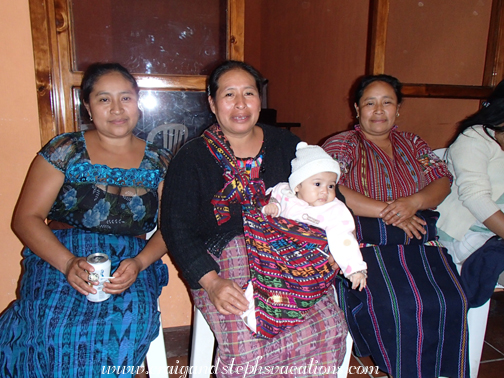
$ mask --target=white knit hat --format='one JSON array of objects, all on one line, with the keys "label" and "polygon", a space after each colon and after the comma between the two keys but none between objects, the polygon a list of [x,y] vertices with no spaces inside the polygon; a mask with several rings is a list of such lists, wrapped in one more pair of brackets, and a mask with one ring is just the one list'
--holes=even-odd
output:
[{"label": "white knit hat", "polygon": [[336,183],[339,179],[340,175],[340,170],[339,163],[329,155],[320,147],[316,145],[309,145],[305,142],[298,142],[296,149],[296,157],[291,162],[292,172],[289,178],[289,184],[292,191],[295,192],[296,186],[308,178],[316,174],[323,172],[333,172],[337,174]]}]

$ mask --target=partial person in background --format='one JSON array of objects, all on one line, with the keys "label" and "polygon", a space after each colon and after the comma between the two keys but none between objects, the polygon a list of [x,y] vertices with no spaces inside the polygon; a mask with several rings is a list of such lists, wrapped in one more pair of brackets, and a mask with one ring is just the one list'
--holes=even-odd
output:
[{"label": "partial person in background", "polygon": [[442,233],[443,244],[447,245],[455,263],[461,264],[476,250],[495,234],[504,238],[504,214],[502,210],[504,206],[504,82],[501,81],[479,111],[460,122],[457,135],[453,143],[449,147],[446,154],[448,166],[454,177],[454,184],[450,194],[438,208],[441,214],[438,225]]},{"label": "partial person in background", "polygon": [[368,266],[368,280],[366,289],[361,292],[350,289],[346,281],[340,280],[340,303],[344,304],[345,314],[358,356],[370,355],[376,364],[395,378],[432,377],[467,377],[467,335],[466,322],[467,302],[460,286],[456,269],[445,249],[437,241],[436,227],[437,213],[428,210],[436,207],[449,194],[451,175],[446,166],[420,137],[411,133],[398,131],[395,123],[402,102],[401,84],[397,79],[388,75],[365,76],[360,82],[355,93],[355,108],[359,122],[353,131],[342,132],[328,139],[322,147],[334,158],[339,161],[341,169],[340,189],[356,218],[356,230],[364,260]]},{"label": "partial person in background", "polygon": [[490,300],[499,276],[504,267],[504,206],[504,81],[501,81],[479,111],[460,122],[457,135],[447,151],[446,155],[448,166],[454,177],[454,183],[450,195],[439,205],[440,218],[438,224],[441,243],[447,247],[455,263],[461,266],[463,283],[469,300],[470,307],[477,307],[469,310],[470,326],[470,335],[471,376],[476,378],[482,349]]},{"label": "partial person in background", "polygon": [[[139,119],[138,96],[139,88],[133,76],[118,63],[96,63],[87,68],[82,81],[82,101],[94,125],[94,130],[61,134],[55,137],[43,147],[32,163],[14,213],[12,224],[13,230],[26,247],[23,252],[23,275],[20,288],[20,297],[0,317],[0,376],[5,377],[117,377],[114,368],[125,367],[123,377],[134,376],[127,367],[142,365],[151,341],[158,335],[159,319],[157,300],[168,279],[168,271],[160,259],[167,251],[159,231],[146,242],[144,234],[156,228],[158,209],[164,178],[171,156],[168,150],[160,149],[137,138],[132,133]],[[94,253],[105,253],[111,261],[111,278],[103,284],[103,291],[111,296],[102,302],[91,302],[86,296],[97,293],[93,267],[85,258]]]},{"label": "partial person in background", "polygon": [[[187,143],[180,149],[171,163],[167,176],[161,214],[161,229],[170,254],[190,288],[194,304],[202,313],[216,337],[218,345],[216,363],[218,377],[243,377],[243,368],[254,366],[263,370],[249,376],[279,377],[278,370],[269,371],[264,369],[284,366],[294,368],[311,366],[333,370],[341,365],[345,353],[346,323],[331,290],[310,309],[301,324],[287,329],[269,339],[255,338],[240,316],[248,309],[249,304],[242,289],[251,278],[245,238],[241,203],[235,196],[242,196],[241,188],[248,190],[251,181],[271,187],[288,179],[299,138],[287,131],[270,126],[257,124],[261,103],[261,76],[253,67],[239,61],[225,61],[210,74],[208,89],[210,107],[218,122],[207,129],[202,136]],[[290,370],[283,377],[312,377],[314,372]],[[233,200],[224,200],[233,193]]]}]

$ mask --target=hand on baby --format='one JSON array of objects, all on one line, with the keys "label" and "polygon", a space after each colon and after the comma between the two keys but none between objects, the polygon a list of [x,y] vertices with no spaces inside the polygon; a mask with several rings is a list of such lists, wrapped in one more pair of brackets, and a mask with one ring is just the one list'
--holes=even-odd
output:
[{"label": "hand on baby", "polygon": [[329,263],[333,271],[339,270],[339,266],[335,261],[332,255],[329,255],[328,259],[328,263]]},{"label": "hand on baby", "polygon": [[208,294],[210,300],[217,310],[217,311],[223,315],[227,315],[234,314],[240,316],[249,308],[249,302],[245,297],[243,291],[239,285],[232,280],[219,277],[215,271],[207,273],[199,282]]},{"label": "hand on baby", "polygon": [[269,203],[262,208],[262,212],[266,215],[274,217],[278,216],[279,211],[278,206],[272,203]]},{"label": "hand on baby", "polygon": [[367,275],[361,272],[357,272],[352,274],[347,278],[352,282],[352,289],[357,289],[358,287],[361,292],[366,286]]}]

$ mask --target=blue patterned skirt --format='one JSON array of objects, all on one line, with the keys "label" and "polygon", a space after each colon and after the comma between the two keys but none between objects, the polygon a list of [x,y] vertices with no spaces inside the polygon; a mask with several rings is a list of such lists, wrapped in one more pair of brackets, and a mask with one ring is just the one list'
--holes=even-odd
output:
[{"label": "blue patterned skirt", "polygon": [[[24,273],[21,281],[20,298],[13,302],[0,318],[0,377],[87,377],[94,378],[102,376],[103,371],[113,371],[109,366],[121,367],[122,371],[127,372],[127,367],[138,366],[143,362],[151,341],[157,336],[159,328],[159,316],[157,301],[162,289],[168,282],[168,269],[160,260],[139,274],[132,286],[119,295],[113,295],[105,301],[97,303],[92,302],[72,288],[63,274],[25,248],[23,261]],[[100,252],[108,254],[111,259],[113,273],[123,259],[134,257],[144,248],[146,241],[135,237],[97,234],[73,228],[53,231],[61,243],[77,256],[86,256],[92,253]],[[120,376],[128,377],[131,373]]]},{"label": "blue patterned skirt", "polygon": [[356,217],[356,231],[358,240],[366,245],[360,249],[368,266],[367,288],[360,292],[350,288],[347,280],[338,276],[338,294],[353,338],[356,353],[360,356],[370,355],[379,367],[396,378],[431,378],[441,376],[465,378],[469,375],[467,355],[468,342],[467,327],[467,301],[462,289],[456,269],[447,251],[436,242],[436,228],[437,212],[423,212],[423,218],[428,222],[427,233],[422,240],[410,239],[399,228],[385,225],[381,219]]}]

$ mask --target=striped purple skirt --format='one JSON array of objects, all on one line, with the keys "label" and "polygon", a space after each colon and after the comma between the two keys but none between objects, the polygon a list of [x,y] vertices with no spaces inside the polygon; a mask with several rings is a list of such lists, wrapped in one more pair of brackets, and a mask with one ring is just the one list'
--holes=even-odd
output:
[{"label": "striped purple skirt", "polygon": [[361,292],[350,289],[347,281],[338,277],[338,293],[354,342],[355,352],[360,356],[371,356],[376,364],[395,378],[430,378],[444,376],[455,378],[466,378],[469,374],[467,355],[468,342],[467,325],[467,301],[462,289],[457,271],[447,251],[436,242],[436,227],[437,213],[425,211],[422,216],[428,222],[427,233],[422,240],[410,240],[400,228],[385,225],[381,219],[356,217],[356,231],[358,240],[365,245],[360,249],[368,266],[367,288]]},{"label": "striped purple skirt", "polygon": [[[345,342],[347,327],[342,313],[335,300],[331,289],[307,314],[305,322],[287,330],[268,340],[255,338],[240,317],[235,315],[223,315],[218,312],[210,301],[204,289],[191,290],[195,305],[202,313],[215,335],[218,345],[215,363],[217,377],[243,377],[245,371],[247,377],[311,377],[315,376],[336,377],[337,368],[341,365],[345,352]],[[221,270],[220,277],[234,280],[238,285],[242,286],[249,281],[249,268],[246,247],[243,235],[235,238],[226,246],[220,258],[216,258]]]}]

